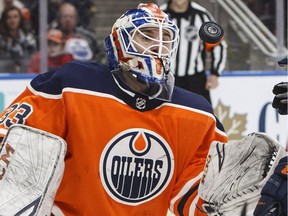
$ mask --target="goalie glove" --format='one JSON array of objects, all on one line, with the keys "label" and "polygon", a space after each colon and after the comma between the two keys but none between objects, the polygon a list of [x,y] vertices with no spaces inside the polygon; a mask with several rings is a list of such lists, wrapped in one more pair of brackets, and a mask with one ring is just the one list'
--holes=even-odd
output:
[{"label": "goalie glove", "polygon": [[[199,207],[209,215],[213,216],[218,215],[224,216],[239,215],[253,215],[256,204],[260,197],[261,190],[266,182],[273,173],[276,165],[282,157],[287,156],[287,152],[283,148],[278,142],[267,135],[263,133],[253,133],[238,141],[231,141],[227,143],[213,142],[210,147],[201,181],[199,187],[199,196],[206,202]],[[244,207],[247,209],[243,212]]]},{"label": "goalie glove", "polygon": [[287,166],[288,157],[286,156],[280,160],[278,165],[276,167],[274,173],[269,179],[263,188],[261,192],[261,197],[257,204],[257,206],[254,212],[254,216],[286,216],[287,214],[287,178],[288,164]]},{"label": "goalie glove", "polygon": [[272,107],[278,110],[278,113],[282,115],[286,115],[288,112],[288,82],[282,82],[277,84],[276,84],[273,89],[273,93],[275,96],[272,103]]}]

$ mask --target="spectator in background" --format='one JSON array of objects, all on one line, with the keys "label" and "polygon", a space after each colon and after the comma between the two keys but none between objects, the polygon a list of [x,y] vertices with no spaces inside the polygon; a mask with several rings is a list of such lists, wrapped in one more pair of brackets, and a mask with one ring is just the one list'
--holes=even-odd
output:
[{"label": "spectator in background", "polygon": [[[199,94],[203,96],[211,103],[210,93],[209,90],[218,87],[218,77],[223,70],[226,62],[227,47],[225,41],[223,41],[219,44],[211,49],[202,41],[198,35],[198,31],[204,21],[214,21],[214,19],[210,13],[203,7],[189,0],[169,0],[168,3],[163,4],[161,7],[165,12],[170,14],[174,23],[177,24],[180,30],[180,42],[177,56],[173,66],[172,65],[172,70],[175,76],[175,85]],[[206,71],[207,56],[211,56],[210,76],[206,77]]]},{"label": "spectator in background", "polygon": [[89,28],[91,17],[92,16],[96,13],[97,9],[95,4],[93,0],[67,0],[64,2],[68,2],[74,5],[77,10],[79,15],[78,22],[78,26],[80,26],[84,28]]},{"label": "spectator in background", "polygon": [[30,24],[31,18],[30,20],[31,16],[30,11],[21,1],[15,0],[0,0],[0,15],[2,14],[5,9],[10,7],[14,6],[20,9],[21,13],[22,13],[23,21],[24,24],[26,29],[32,30],[31,27],[31,22]]},{"label": "spectator in background", "polygon": [[23,3],[21,1],[17,0],[0,0],[0,14],[2,14],[2,13],[6,8],[14,6],[19,7],[17,8],[21,9],[25,7]]},{"label": "spectator in background", "polygon": [[77,26],[78,22],[78,13],[74,5],[66,2],[62,4],[59,10],[58,17],[56,25],[52,26],[55,27],[59,29],[63,32],[64,36],[64,39],[67,40],[71,38],[81,38],[87,40],[88,43],[93,54],[93,58],[96,62],[100,62],[101,60],[100,58],[99,60],[100,49],[94,32],[88,30]]},{"label": "spectator in background", "polygon": [[[69,62],[73,60],[73,56],[70,54],[64,52],[64,44],[63,35],[61,31],[56,29],[52,29],[48,31],[47,40],[48,38],[48,51],[47,49],[48,55],[48,70],[51,70],[61,66],[64,64]],[[36,52],[32,57],[29,64],[27,69],[28,73],[39,73],[40,71],[40,52]]]},{"label": "spectator in background", "polygon": [[[90,24],[91,16],[96,13],[96,6],[94,2],[89,0],[82,1],[74,0],[48,0],[48,14],[47,12],[48,18],[48,25],[54,28],[57,24],[57,15],[62,4],[66,2],[70,3],[75,6],[76,9],[79,16],[77,22],[77,26],[80,26],[84,28],[88,28],[89,24]],[[35,1],[31,6],[30,8],[31,12],[31,22],[32,26],[38,36],[39,30],[39,1]]]},{"label": "spectator in background", "polygon": [[1,64],[1,71],[10,72],[24,72],[26,68],[27,61],[30,57],[30,56],[37,48],[36,40],[33,34],[26,29],[24,24],[24,20],[21,12],[19,8],[15,6],[10,7],[5,9],[2,14],[0,22],[0,59],[2,59]]}]

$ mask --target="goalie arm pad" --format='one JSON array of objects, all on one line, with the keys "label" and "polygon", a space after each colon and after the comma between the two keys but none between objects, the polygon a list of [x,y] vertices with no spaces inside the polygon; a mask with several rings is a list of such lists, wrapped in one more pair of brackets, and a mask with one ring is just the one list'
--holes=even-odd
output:
[{"label": "goalie arm pad", "polygon": [[62,178],[64,170],[64,159],[66,151],[66,143],[62,138],[37,129],[22,125],[12,125],[9,129],[3,141],[0,153],[0,209],[1,215],[32,215],[50,215],[56,193]]}]

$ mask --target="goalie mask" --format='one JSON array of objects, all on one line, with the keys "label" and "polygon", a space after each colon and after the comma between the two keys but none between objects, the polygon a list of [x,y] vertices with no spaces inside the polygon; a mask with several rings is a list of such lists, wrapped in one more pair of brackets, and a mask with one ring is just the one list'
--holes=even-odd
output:
[{"label": "goalie mask", "polygon": [[176,55],[179,39],[179,29],[172,21],[169,15],[163,12],[156,4],[149,3],[147,4],[141,4],[135,9],[129,10],[118,19],[113,26],[111,34],[105,39],[106,51],[110,68],[114,77],[119,81],[124,83],[132,92],[137,92],[145,95],[151,98],[155,98],[163,100],[170,100],[174,85],[174,77],[170,71],[170,62]]}]

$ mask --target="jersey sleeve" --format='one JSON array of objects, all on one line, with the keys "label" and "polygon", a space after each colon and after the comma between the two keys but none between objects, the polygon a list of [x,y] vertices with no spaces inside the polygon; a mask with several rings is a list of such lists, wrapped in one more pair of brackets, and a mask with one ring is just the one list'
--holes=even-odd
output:
[{"label": "jersey sleeve", "polygon": [[[203,167],[199,166],[198,167],[193,164],[191,164],[179,177],[179,181],[177,182],[173,196],[170,202],[170,211],[174,213],[176,215],[195,215],[193,216],[200,215],[206,215],[198,210],[196,205],[198,201],[199,198],[197,193],[202,174],[202,168]],[[195,171],[198,171],[198,175],[195,175]]]},{"label": "jersey sleeve", "polygon": [[[59,94],[47,93],[41,89],[46,89],[46,86],[52,86],[56,89],[61,87],[55,82],[55,78],[52,73],[44,75],[40,75],[34,78],[32,81],[20,95],[0,114],[0,141],[1,143],[7,131],[11,125],[16,124],[23,124],[39,129],[46,131],[59,136],[64,137],[66,129],[65,105],[63,101],[61,91]],[[33,86],[39,86],[37,90],[30,85],[33,82],[38,84]]]},{"label": "jersey sleeve", "polygon": [[188,166],[177,176],[177,180],[170,203],[170,211],[177,215],[186,215],[201,216],[208,215],[202,210],[203,208],[201,205],[205,203],[198,195],[198,187],[202,177],[203,171],[205,165],[206,159],[211,143],[216,140],[222,142],[227,142],[227,136],[223,131],[218,129],[216,125],[217,119],[212,125],[211,125],[206,134],[201,144],[198,148],[195,155],[191,158]]}]

